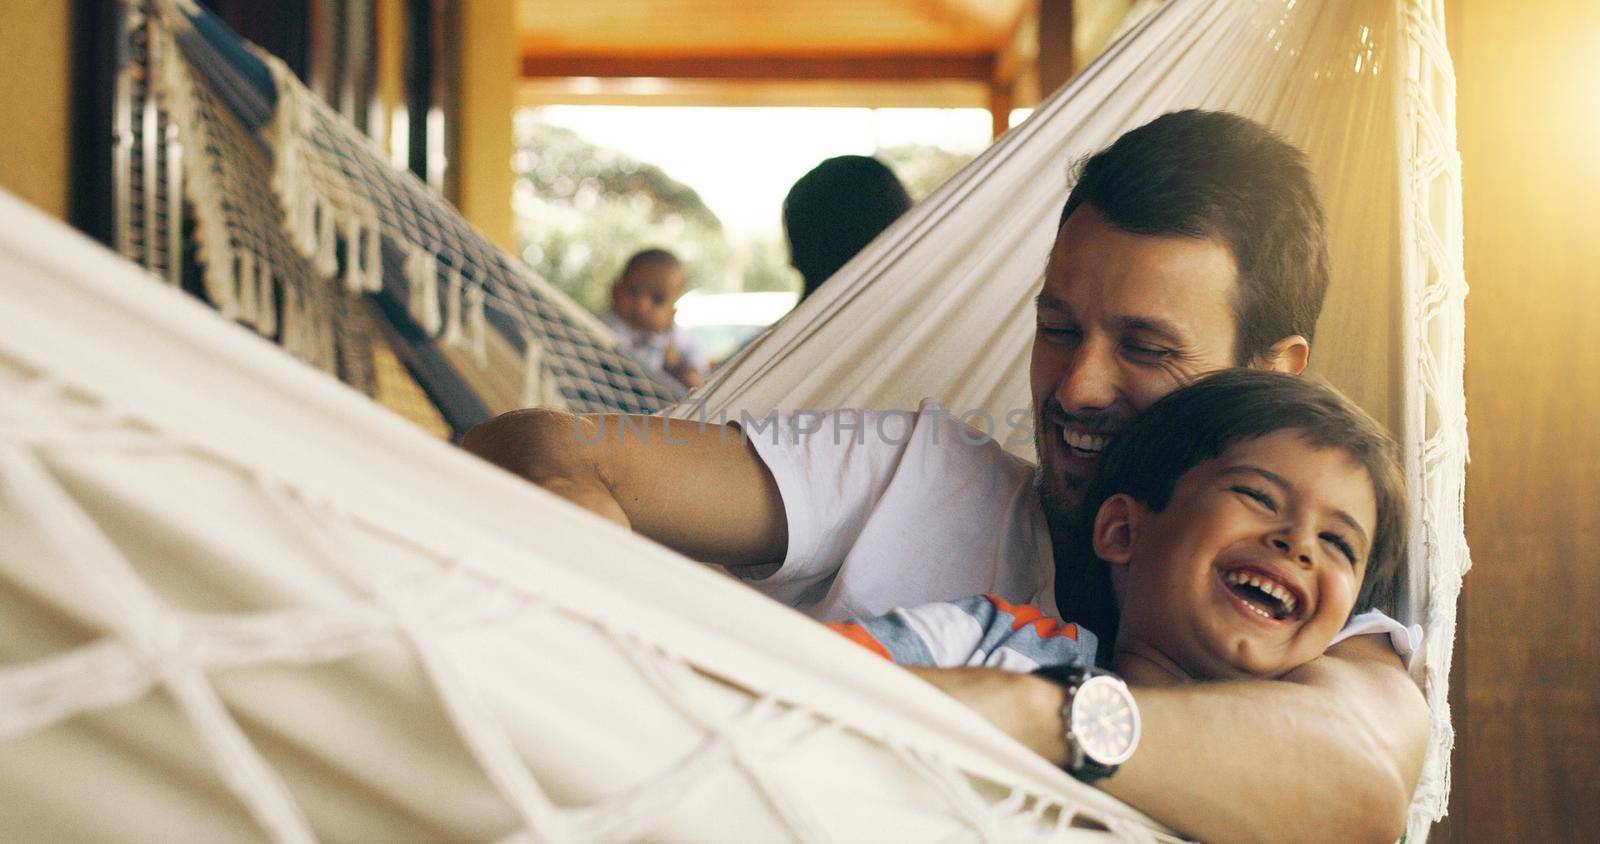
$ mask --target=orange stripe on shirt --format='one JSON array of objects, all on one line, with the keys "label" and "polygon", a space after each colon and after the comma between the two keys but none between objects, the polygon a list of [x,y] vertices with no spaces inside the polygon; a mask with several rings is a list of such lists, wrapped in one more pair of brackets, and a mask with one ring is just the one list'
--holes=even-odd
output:
[{"label": "orange stripe on shirt", "polygon": [[887,660],[894,661],[885,647],[860,624],[852,622],[828,622],[824,625]]},{"label": "orange stripe on shirt", "polygon": [[1034,628],[1034,632],[1042,639],[1062,636],[1074,641],[1078,641],[1078,630],[1075,624],[1062,622],[1058,619],[1046,616],[1038,608],[1031,605],[1015,605],[995,595],[984,595],[1000,611],[1013,615],[1012,630],[1018,630],[1030,625]]}]

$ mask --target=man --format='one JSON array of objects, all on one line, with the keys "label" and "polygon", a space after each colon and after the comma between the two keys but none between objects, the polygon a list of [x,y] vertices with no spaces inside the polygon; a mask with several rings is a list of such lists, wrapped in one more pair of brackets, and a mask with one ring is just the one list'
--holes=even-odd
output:
[{"label": "man", "polygon": [[[881,417],[832,417],[849,423],[848,437],[838,437],[840,426],[783,424],[769,436],[652,419],[654,443],[617,436],[617,421],[534,411],[506,415],[470,432],[463,445],[567,498],[700,560],[729,565],[763,591],[821,619],[874,614],[893,608],[990,592],[1010,601],[1050,604],[1055,549],[1072,548],[1073,510],[1108,438],[1156,399],[1207,372],[1239,365],[1297,373],[1303,369],[1329,275],[1321,210],[1300,153],[1263,128],[1233,115],[1191,111],[1168,115],[1130,132],[1088,162],[1064,209],[1040,294],[1030,373],[1038,452],[1038,480],[991,441],[965,437],[955,419],[928,404],[896,430]],[[1144,731],[1136,753],[1101,788],[1188,835],[1206,839],[1398,839],[1426,743],[1427,708],[1385,640],[1358,635],[1280,681],[1239,681],[1136,691]],[[1064,688],[1042,677],[983,669],[917,671],[1058,765],[1070,756],[1063,725]],[[1063,585],[1064,612],[1092,628],[1109,610],[1103,573],[1081,570]]]}]

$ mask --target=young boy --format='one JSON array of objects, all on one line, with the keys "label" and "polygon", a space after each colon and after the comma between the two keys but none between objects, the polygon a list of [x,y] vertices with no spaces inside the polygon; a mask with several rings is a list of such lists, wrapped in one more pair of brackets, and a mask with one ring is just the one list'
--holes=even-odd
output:
[{"label": "young boy", "polygon": [[619,349],[638,360],[647,367],[690,390],[702,383],[709,368],[707,359],[687,333],[674,324],[677,300],[684,292],[685,280],[681,262],[665,249],[653,248],[638,252],[630,258],[611,290],[611,310],[601,316],[602,321],[615,330]]},{"label": "young boy", "polygon": [[1333,643],[1357,633],[1389,632],[1403,659],[1413,651],[1420,630],[1409,630],[1376,611],[1351,619],[1353,610],[1391,610],[1403,551],[1406,509],[1396,445],[1374,421],[1340,394],[1310,379],[1250,370],[1233,370],[1206,377],[1163,398],[1113,438],[1085,494],[1081,552],[1106,563],[1121,620],[1100,632],[1115,644],[1100,643],[1090,631],[989,595],[921,606],[865,621],[836,623],[833,628],[899,664],[941,667],[983,665],[1026,671],[1062,666],[1109,665],[1132,685],[1172,684],[1191,680],[1280,676],[1322,654]]}]

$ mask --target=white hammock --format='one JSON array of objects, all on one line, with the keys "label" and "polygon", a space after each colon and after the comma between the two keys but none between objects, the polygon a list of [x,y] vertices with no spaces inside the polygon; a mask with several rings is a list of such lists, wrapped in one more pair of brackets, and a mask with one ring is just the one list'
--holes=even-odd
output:
[{"label": "white hammock", "polygon": [[[1452,734],[1446,695],[1460,581],[1469,564],[1462,517],[1466,435],[1463,366],[1464,295],[1459,159],[1455,144],[1454,83],[1439,0],[1172,0],[1145,19],[1019,126],[883,234],[788,317],[718,373],[677,415],[739,418],[740,413],[843,407],[914,408],[924,396],[994,432],[1006,433],[1008,412],[1029,407],[1027,376],[1033,302],[1069,187],[1069,166],[1161,113],[1194,106],[1248,115],[1276,129],[1306,152],[1328,215],[1333,280],[1315,340],[1311,366],[1388,424],[1403,444],[1415,518],[1402,616],[1426,629],[1425,667],[1419,676],[1433,715],[1432,741],[1408,828],[1414,841],[1445,811]],[[1015,449],[1031,459],[1031,440],[1023,438]]]},{"label": "white hammock", "polygon": [[[834,838],[893,830],[896,837],[1019,838],[1063,833],[1074,818],[1131,839],[1153,834],[1138,814],[1072,781],[948,700],[795,615],[444,447],[6,199],[0,207],[0,547],[0,817],[31,838],[394,838]],[[1309,152],[1330,215],[1335,277],[1315,364],[1402,434],[1418,512],[1409,612],[1429,630],[1425,684],[1436,731],[1409,828],[1417,841],[1443,806],[1450,735],[1445,699],[1456,590],[1468,559],[1462,537],[1461,250],[1452,86],[1437,2],[1172,1],[876,243],[702,392],[711,411],[912,405],[923,396],[998,419],[1028,403],[1024,379],[1031,299],[1066,188],[1066,163],[1163,111],[1190,106],[1226,107],[1272,124]]]},{"label": "white hammock", "polygon": [[369,840],[850,839],[889,830],[908,839],[1161,838],[1147,819],[1053,768],[962,707],[811,620],[450,448],[7,195],[0,197],[0,547],[0,812],[9,839],[30,840]]}]

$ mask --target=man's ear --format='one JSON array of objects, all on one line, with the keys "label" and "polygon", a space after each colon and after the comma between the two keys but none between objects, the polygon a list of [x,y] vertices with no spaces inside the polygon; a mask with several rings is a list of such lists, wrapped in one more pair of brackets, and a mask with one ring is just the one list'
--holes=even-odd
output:
[{"label": "man's ear", "polygon": [[1307,367],[1310,352],[1309,343],[1302,335],[1291,335],[1278,340],[1265,352],[1257,356],[1251,361],[1250,368],[1261,370],[1282,372],[1294,375],[1300,374]]},{"label": "man's ear", "polygon": [[1096,556],[1114,566],[1125,565],[1130,562],[1137,537],[1139,522],[1144,514],[1144,507],[1124,492],[1109,497],[1101,506],[1097,513],[1092,532],[1092,545]]}]

